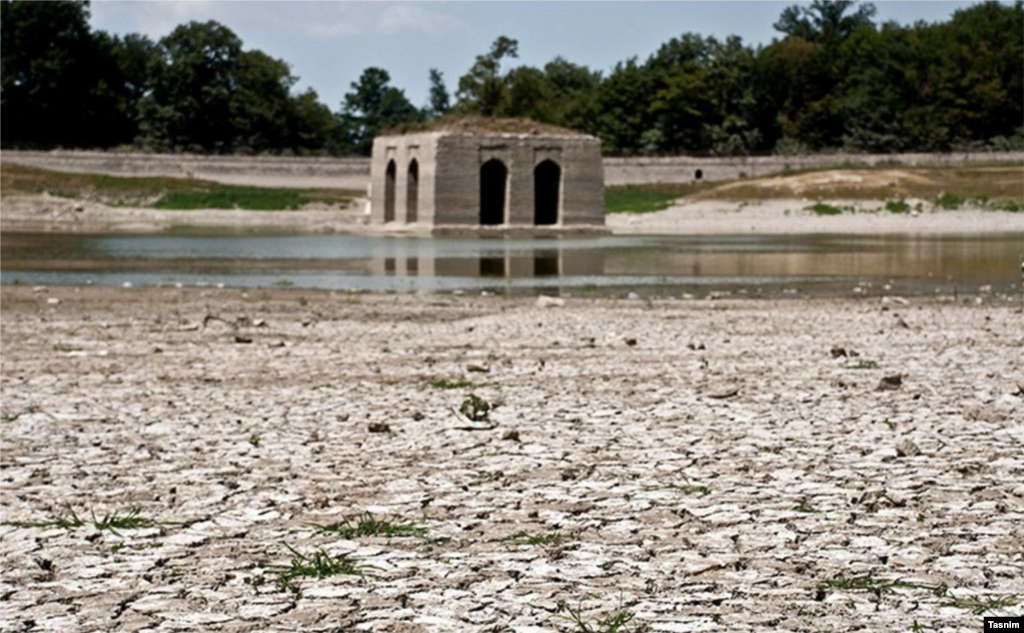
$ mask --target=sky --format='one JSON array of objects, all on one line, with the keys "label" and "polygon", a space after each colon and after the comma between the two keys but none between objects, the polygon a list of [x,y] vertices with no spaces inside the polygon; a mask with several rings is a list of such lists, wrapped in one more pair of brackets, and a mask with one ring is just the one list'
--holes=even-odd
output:
[{"label": "sky", "polygon": [[[508,64],[540,67],[559,56],[607,75],[617,63],[636,56],[642,62],[667,41],[688,32],[721,39],[738,34],[747,45],[767,45],[780,34],[771,27],[786,7],[799,2],[720,0],[665,1],[582,0],[566,1],[360,1],[338,0],[92,0],[90,26],[117,36],[137,32],[157,41],[182,23],[213,20],[231,29],[242,40],[244,50],[256,49],[290,64],[298,92],[312,87],[331,111],[339,111],[345,95],[367,67],[383,67],[391,75],[391,85],[403,90],[415,107],[428,105],[430,68],[440,69],[453,100],[459,79],[500,35],[517,40],[519,57]],[[977,3],[957,0],[884,0],[875,2],[877,24],[892,21],[902,24],[947,21],[954,11]]]}]

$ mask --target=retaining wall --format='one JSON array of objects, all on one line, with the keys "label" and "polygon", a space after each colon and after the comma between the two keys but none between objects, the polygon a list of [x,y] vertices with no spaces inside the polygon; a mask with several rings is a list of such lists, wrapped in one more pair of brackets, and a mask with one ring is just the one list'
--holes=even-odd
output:
[{"label": "retaining wall", "polygon": [[[152,175],[201,178],[232,184],[297,187],[347,188],[365,191],[370,180],[370,158],[209,156],[199,155],[165,155],[76,151],[8,151],[0,153],[1,160],[61,171],[141,176]],[[887,163],[906,166],[939,165],[960,165],[991,162],[1024,162],[1024,152],[960,152],[945,154],[838,154],[783,157],[717,158],[681,157],[650,158],[640,157],[603,159],[605,185],[664,183],[684,183],[696,180],[698,169],[702,179],[714,181],[745,177],[759,177],[779,173],[786,169],[849,164],[879,165]]]}]

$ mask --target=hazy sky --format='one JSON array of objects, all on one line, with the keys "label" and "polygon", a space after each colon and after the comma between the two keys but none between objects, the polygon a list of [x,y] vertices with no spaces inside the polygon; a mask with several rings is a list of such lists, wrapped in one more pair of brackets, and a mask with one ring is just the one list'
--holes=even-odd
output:
[{"label": "hazy sky", "polygon": [[[747,44],[767,44],[779,34],[771,27],[785,7],[798,2],[754,1],[514,1],[492,2],[289,0],[92,0],[91,28],[115,34],[142,33],[156,41],[182,23],[215,20],[237,33],[246,49],[258,49],[290,64],[299,90],[312,87],[332,110],[338,110],[345,94],[368,66],[382,67],[390,73],[392,85],[404,90],[415,106],[427,105],[429,68],[439,68],[453,98],[459,77],[467,72],[477,56],[488,51],[493,40],[502,35],[518,40],[519,58],[511,63],[541,67],[557,56],[606,74],[618,63],[636,55],[642,62],[663,43],[686,32],[721,38],[739,34]],[[884,1],[876,2],[878,24],[892,20],[904,25],[919,21],[946,21],[954,11],[976,3],[964,1]]]}]

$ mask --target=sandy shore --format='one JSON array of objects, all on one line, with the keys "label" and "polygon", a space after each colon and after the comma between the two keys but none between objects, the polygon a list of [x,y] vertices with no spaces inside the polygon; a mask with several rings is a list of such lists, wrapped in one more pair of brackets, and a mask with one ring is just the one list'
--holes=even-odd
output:
[{"label": "sandy shore", "polygon": [[[912,629],[975,633],[986,615],[1019,615],[1024,592],[1024,335],[1019,298],[988,296],[969,299],[725,301],[532,300],[497,297],[180,289],[40,288],[1,287],[2,489],[0,630],[9,631],[227,631],[550,632],[571,630],[571,608],[592,624],[621,606],[650,631],[902,631]],[[294,553],[348,555],[366,567],[367,576],[297,577],[287,586],[275,582],[274,565],[288,565]],[[313,530],[364,513],[424,528],[421,536],[349,537]],[[93,523],[133,510],[158,526],[104,531]],[[469,422],[455,413],[472,392],[494,406],[486,422]],[[68,515],[68,506],[87,522],[78,528],[27,525]]]},{"label": "sandy shore", "polygon": [[[847,209],[842,215],[819,216],[805,209],[810,203],[802,198],[754,202],[702,201],[682,203],[662,212],[643,214],[616,214],[607,217],[607,227],[614,234],[706,235],[805,233],[868,234],[906,233],[911,234],[962,234],[1024,232],[1024,214],[972,209],[944,211],[926,207],[921,213],[896,214],[883,210],[879,202],[831,201],[835,206]],[[160,232],[183,226],[242,231],[285,231],[295,233],[380,233],[417,232],[405,226],[385,228],[367,225],[366,199],[357,199],[346,209],[308,208],[299,211],[263,212],[232,210],[164,211],[141,208],[114,208],[94,203],[69,200],[51,196],[9,196],[4,198],[0,218],[0,229],[13,231],[108,232],[141,233]],[[419,227],[419,232],[429,234],[429,227]]]}]

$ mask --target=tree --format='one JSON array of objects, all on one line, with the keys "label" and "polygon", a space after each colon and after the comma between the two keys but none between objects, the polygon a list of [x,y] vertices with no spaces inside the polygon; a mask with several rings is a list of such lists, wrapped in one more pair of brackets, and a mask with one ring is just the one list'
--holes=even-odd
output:
[{"label": "tree", "polygon": [[405,123],[415,122],[421,120],[421,113],[409,102],[403,91],[389,85],[390,75],[386,70],[374,67],[366,68],[358,81],[351,84],[352,91],[345,95],[341,117],[348,148],[360,154],[370,154],[374,137],[383,130]]},{"label": "tree", "polygon": [[0,116],[4,129],[3,142],[4,146],[29,146],[50,147],[61,145],[76,147],[106,146],[120,141],[121,116],[117,109],[117,69],[106,39],[97,44],[88,27],[89,3],[84,1],[18,2],[4,0],[0,5],[0,38],[4,42],[0,54]]},{"label": "tree", "polygon": [[475,64],[468,73],[460,78],[457,91],[458,109],[463,112],[493,117],[498,111],[506,94],[505,78],[500,74],[502,61],[506,58],[516,58],[518,44],[516,40],[501,36],[492,45],[490,52],[485,55],[477,56]]},{"label": "tree", "polygon": [[239,55],[237,86],[231,96],[230,107],[235,137],[231,144],[236,151],[265,152],[276,152],[289,145],[289,119],[293,112],[290,91],[295,79],[290,73],[290,68],[284,61],[274,59],[259,51],[246,51]]},{"label": "tree", "polygon": [[156,59],[149,70],[154,86],[153,92],[144,99],[141,108],[144,120],[142,131],[146,144],[156,149],[224,152],[233,151],[236,138],[232,101],[238,86],[242,42],[230,29],[214,21],[202,23],[194,21],[176,28],[159,42]]},{"label": "tree", "polygon": [[441,72],[435,68],[431,68],[429,72],[430,87],[429,94],[429,103],[427,117],[435,119],[444,116],[451,109],[450,97]]},{"label": "tree", "polygon": [[[779,19],[772,27],[790,37],[795,37],[829,46],[837,46],[848,38],[861,26],[873,26],[872,19],[876,12],[876,7],[870,3],[858,4],[853,0],[815,0],[808,6],[794,5],[784,9]],[[856,11],[848,14],[848,10],[857,5]]]}]

